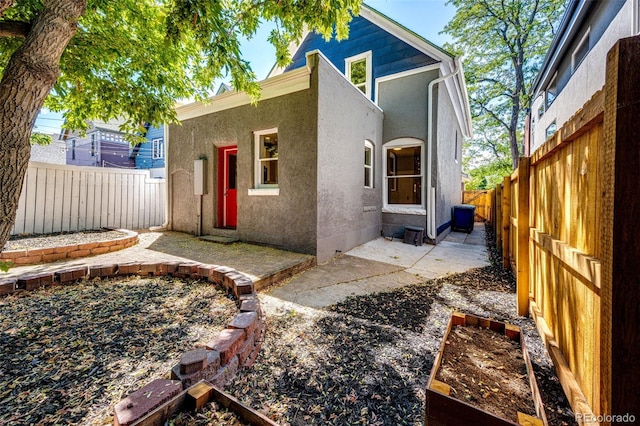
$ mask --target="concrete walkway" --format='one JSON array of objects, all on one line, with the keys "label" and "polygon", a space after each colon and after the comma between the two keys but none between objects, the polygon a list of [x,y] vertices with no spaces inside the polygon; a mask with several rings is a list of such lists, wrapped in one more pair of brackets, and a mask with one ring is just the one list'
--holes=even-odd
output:
[{"label": "concrete walkway", "polygon": [[312,256],[243,243],[225,245],[202,241],[191,235],[174,232],[140,232],[138,245],[121,251],[70,261],[12,268],[8,273],[0,273],[0,279],[17,277],[29,274],[54,271],[77,265],[96,265],[132,261],[146,262],[179,261],[194,261],[229,266],[251,277],[259,288],[297,273],[283,284],[267,290],[264,298],[282,302],[289,302],[311,308],[321,308],[340,301],[349,296],[379,292],[422,282],[426,280],[489,265],[486,249],[483,224],[477,224],[471,234],[452,232],[437,246],[430,245],[416,246],[405,244],[397,239],[391,241],[379,238],[359,246],[324,264],[313,267],[316,259]]},{"label": "concrete walkway", "polygon": [[111,253],[61,262],[10,268],[9,273],[0,273],[0,280],[29,274],[50,272],[78,265],[97,265],[130,261],[149,262],[178,261],[195,261],[203,263],[222,265],[230,267],[249,276],[254,282],[258,282],[291,272],[298,272],[315,264],[315,256],[290,252],[262,246],[243,243],[237,243],[226,245],[203,241],[192,235],[176,232],[140,232],[139,236],[139,243],[133,247]]},{"label": "concrete walkway", "polygon": [[478,223],[471,234],[452,232],[437,246],[430,245],[416,246],[405,244],[398,240],[389,241],[381,237],[359,246],[332,260],[295,276],[282,285],[267,292],[267,296],[313,308],[321,308],[340,301],[349,296],[368,294],[420,283],[426,280],[490,265],[485,243],[485,230],[483,224]]}]

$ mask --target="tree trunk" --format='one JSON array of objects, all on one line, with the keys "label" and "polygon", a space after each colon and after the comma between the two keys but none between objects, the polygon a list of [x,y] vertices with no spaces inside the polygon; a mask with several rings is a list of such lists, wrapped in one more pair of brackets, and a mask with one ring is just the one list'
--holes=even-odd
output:
[{"label": "tree trunk", "polygon": [[23,43],[12,56],[4,71],[0,86],[0,248],[4,247],[14,223],[18,203],[30,155],[30,135],[38,113],[52,88],[59,74],[59,60],[67,45],[76,32],[78,19],[84,14],[86,7],[86,0],[53,0],[43,2],[43,9],[34,20],[30,31]]}]

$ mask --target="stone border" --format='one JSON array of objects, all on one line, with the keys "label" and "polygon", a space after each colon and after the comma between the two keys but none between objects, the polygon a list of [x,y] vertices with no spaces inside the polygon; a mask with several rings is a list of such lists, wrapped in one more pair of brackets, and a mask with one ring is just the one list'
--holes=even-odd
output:
[{"label": "stone border", "polygon": [[32,265],[57,261],[97,255],[120,250],[131,247],[139,242],[138,233],[125,229],[115,229],[113,230],[127,234],[125,237],[115,239],[62,246],[46,248],[38,248],[23,250],[8,250],[0,253],[0,261],[7,261],[11,262],[16,266]]},{"label": "stone border", "polygon": [[142,276],[165,276],[209,281],[222,286],[237,299],[238,312],[225,328],[202,347],[194,348],[183,353],[178,364],[163,376],[149,383],[117,403],[114,408],[114,425],[127,426],[138,423],[159,407],[169,402],[178,394],[204,380],[222,388],[234,378],[239,367],[251,368],[261,348],[266,328],[266,318],[262,309],[252,280],[245,275],[229,267],[191,262],[167,261],[169,262],[136,262],[72,267],[51,272],[30,275],[26,274],[20,277],[0,280],[0,296],[18,292],[36,290],[44,286],[68,285],[86,278],[109,278],[135,275]]}]

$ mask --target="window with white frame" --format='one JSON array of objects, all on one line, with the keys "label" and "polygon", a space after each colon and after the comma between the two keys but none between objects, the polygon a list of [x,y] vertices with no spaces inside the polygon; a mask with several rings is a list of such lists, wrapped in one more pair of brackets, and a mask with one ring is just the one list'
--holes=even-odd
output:
[{"label": "window with white frame", "polygon": [[161,137],[157,139],[153,139],[152,142],[152,159],[160,159],[165,157],[165,154],[164,141]]},{"label": "window with white frame", "polygon": [[370,51],[350,57],[345,59],[345,74],[350,81],[367,96],[371,97],[372,64],[371,62],[372,52]]},{"label": "window with white frame", "polygon": [[557,88],[557,73],[556,73],[547,87],[546,91],[545,92],[545,110],[548,109],[556,98],[558,93]]},{"label": "window with white frame", "polygon": [[554,135],[556,133],[557,129],[557,125],[555,119],[545,130],[545,138],[547,139]]},{"label": "window with white frame", "polygon": [[586,30],[586,31],[582,38],[579,42],[572,55],[572,64],[571,69],[572,75],[583,60],[587,55],[590,49],[589,42],[590,28]]},{"label": "window with white frame", "polygon": [[386,185],[386,204],[390,206],[397,205],[405,207],[423,207],[422,185],[423,175],[422,159],[423,143],[418,144],[385,147],[386,171],[385,175]]},{"label": "window with white frame", "polygon": [[364,145],[364,188],[374,188],[374,146],[372,142],[368,140],[365,140]]},{"label": "window with white frame", "polygon": [[255,154],[255,188],[278,188],[278,129],[272,129],[254,132]]}]

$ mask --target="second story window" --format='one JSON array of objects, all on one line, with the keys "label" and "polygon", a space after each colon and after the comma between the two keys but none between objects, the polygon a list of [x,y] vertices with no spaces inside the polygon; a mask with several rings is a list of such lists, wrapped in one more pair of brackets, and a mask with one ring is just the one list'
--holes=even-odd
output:
[{"label": "second story window", "polygon": [[572,55],[571,72],[574,73],[575,71],[587,55],[589,51],[590,47],[589,37],[590,33],[590,29],[587,30],[579,42]]},{"label": "second story window", "polygon": [[153,139],[152,144],[152,158],[155,159],[160,159],[165,157],[164,140],[160,138],[158,139]]},{"label": "second story window", "polygon": [[345,74],[350,81],[361,91],[370,98],[371,94],[372,66],[371,62],[372,54],[370,51],[345,59]]},{"label": "second story window", "polygon": [[558,75],[554,76],[550,83],[545,92],[545,109],[548,109],[551,105],[557,96],[558,91],[557,90],[557,76]]}]

